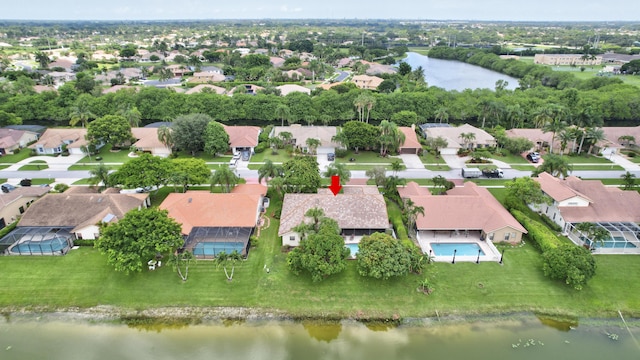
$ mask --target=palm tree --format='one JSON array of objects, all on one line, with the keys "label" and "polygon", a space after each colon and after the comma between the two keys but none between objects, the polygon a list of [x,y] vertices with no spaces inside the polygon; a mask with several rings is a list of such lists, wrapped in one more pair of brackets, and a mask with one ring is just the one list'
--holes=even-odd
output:
[{"label": "palm tree", "polygon": [[289,145],[293,137],[293,135],[292,133],[287,131],[282,131],[284,132],[280,132],[278,136],[279,136],[282,141],[283,144],[285,145]]},{"label": "palm tree", "polygon": [[233,188],[239,183],[239,177],[230,169],[228,165],[224,164],[219,167],[211,176],[210,181],[211,185],[211,189],[213,192],[213,186],[219,185],[223,187],[223,192],[230,193]]},{"label": "palm tree", "polygon": [[69,125],[74,126],[80,122],[84,129],[88,123],[91,119],[95,119],[96,115],[92,113],[90,108],[93,97],[88,94],[81,94],[77,99],[69,114],[70,118]]},{"label": "palm tree", "polygon": [[317,149],[317,147],[321,145],[321,141],[319,139],[313,138],[307,138],[306,143],[308,150],[310,154],[315,154]]},{"label": "palm tree", "polygon": [[281,198],[282,198],[284,191],[285,185],[285,179],[281,176],[277,176],[273,178],[272,178],[269,184],[269,185],[276,193]]},{"label": "palm tree", "polygon": [[594,146],[600,141],[604,140],[605,136],[604,132],[602,128],[588,128],[586,131],[585,137],[590,140],[589,141],[589,147],[588,154],[591,154],[592,151]]},{"label": "palm tree", "polygon": [[550,132],[552,133],[552,137],[549,149],[549,153],[553,153],[553,144],[556,138],[556,134],[562,132],[567,126],[566,122],[563,121],[558,118],[553,118],[544,125],[542,129],[543,133]]},{"label": "palm tree", "polygon": [[341,145],[346,149],[348,149],[349,145],[349,140],[345,133],[341,130],[337,133],[337,134],[333,136],[331,140]]},{"label": "palm tree", "polygon": [[337,163],[335,162],[328,165],[325,172],[324,171],[323,176],[330,178],[333,176],[339,176],[341,185],[343,185],[348,182],[351,178],[351,172],[347,168],[347,166],[343,163]]},{"label": "palm tree", "polygon": [[290,110],[288,106],[283,104],[277,106],[275,110],[275,114],[277,118],[281,119],[281,126],[284,126],[285,119],[288,122],[291,116]]},{"label": "palm tree", "polygon": [[266,184],[269,185],[269,180],[281,174],[282,170],[280,166],[275,165],[270,159],[266,159],[264,164],[258,169],[259,178],[258,179],[260,184],[262,181],[262,179],[265,179]]},{"label": "palm tree", "polygon": [[635,185],[635,180],[636,176],[628,171],[624,174],[620,176],[623,182],[624,186],[623,190],[630,190],[634,188],[636,184]]},{"label": "palm tree", "polygon": [[573,171],[573,166],[569,163],[567,159],[555,154],[548,154],[543,156],[544,163],[538,167],[534,170],[533,175],[536,176],[545,171],[555,177],[559,177],[566,178],[571,171]]},{"label": "palm tree", "polygon": [[367,111],[366,122],[368,123],[369,114],[371,109],[375,104],[375,99],[367,92],[363,92],[358,95],[354,101],[354,106],[356,107],[359,117],[359,121],[365,122],[365,113],[364,109],[367,108],[368,112]]},{"label": "palm tree", "polygon": [[472,149],[472,143],[476,138],[476,137],[475,133],[471,132],[465,133],[464,132],[459,135],[459,137],[463,142],[464,148],[468,150]]},{"label": "palm tree", "polygon": [[403,144],[405,140],[405,136],[403,132],[399,130],[398,126],[394,122],[390,122],[387,120],[382,120],[379,126],[380,132],[381,134],[379,139],[380,147],[380,155],[384,157],[387,155],[390,150],[396,150]]},{"label": "palm tree", "polygon": [[[186,250],[180,253],[174,253],[169,257],[168,263],[173,266],[174,270],[176,270],[179,276],[183,282],[186,282],[188,277],[189,266],[194,257],[190,251]],[[182,268],[183,264],[185,268],[184,273],[182,272]]]},{"label": "palm tree", "polygon": [[449,111],[447,107],[441,106],[435,111],[434,115],[436,120],[439,120],[439,123],[442,123],[444,119],[445,124],[449,119]]},{"label": "palm tree", "polygon": [[172,133],[172,129],[170,127],[166,126],[162,126],[158,128],[158,140],[167,147],[171,149],[175,145]]},{"label": "palm tree", "polygon": [[553,114],[552,109],[548,106],[543,106],[535,110],[534,116],[533,121],[534,119],[534,127],[537,128],[541,128],[546,124],[550,122],[553,118]]},{"label": "palm tree", "polygon": [[449,182],[446,178],[441,175],[438,175],[432,178],[433,186],[437,189],[443,188],[437,192],[442,195],[446,190],[448,182]]},{"label": "palm tree", "polygon": [[418,214],[425,216],[424,207],[420,206],[416,206],[414,202],[410,199],[406,199],[404,203],[404,213],[407,217],[407,227],[409,231],[413,231],[413,230]]},{"label": "palm tree", "polygon": [[90,186],[96,186],[102,184],[98,189],[107,188],[110,186],[110,173],[109,175],[110,169],[102,162],[94,168],[89,171],[90,176],[89,181]]},{"label": "palm tree", "polygon": [[566,129],[568,128],[564,128],[558,135],[558,139],[560,140],[560,155],[562,156],[564,153],[569,142],[573,140],[575,140],[574,134],[571,130],[572,128]]},{"label": "palm tree", "polygon": [[117,114],[122,116],[126,118],[131,127],[138,127],[140,123],[141,117],[142,116],[140,112],[136,106],[131,106],[129,103],[125,106],[121,106],[117,113]]},{"label": "palm tree", "polygon": [[506,119],[509,120],[511,128],[518,128],[522,127],[523,123],[524,112],[518,103],[514,105],[510,105],[506,107]]},{"label": "palm tree", "polygon": [[397,176],[398,171],[402,170],[403,166],[401,162],[397,160],[394,160],[391,164],[391,169],[393,172],[394,176]]},{"label": "palm tree", "polygon": [[311,218],[312,222],[312,228],[317,232],[319,231],[319,227],[321,220],[324,216],[325,214],[322,208],[315,207],[308,209],[305,213],[305,217]]},{"label": "palm tree", "polygon": [[[232,281],[235,269],[235,265],[236,261],[241,261],[242,257],[240,253],[236,250],[235,250],[228,254],[224,250],[216,255],[216,263],[218,266],[222,265],[225,273],[225,275],[228,281]],[[230,275],[227,269],[227,266],[230,261],[232,266]]]}]

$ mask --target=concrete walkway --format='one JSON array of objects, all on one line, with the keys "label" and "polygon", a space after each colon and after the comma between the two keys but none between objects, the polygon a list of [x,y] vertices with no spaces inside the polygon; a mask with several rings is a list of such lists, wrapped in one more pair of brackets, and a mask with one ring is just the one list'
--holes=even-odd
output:
[{"label": "concrete walkway", "polygon": [[68,169],[72,165],[73,165],[86,156],[84,155],[70,155],[68,156],[37,156],[29,157],[14,164],[3,170],[10,171],[18,171],[19,168],[25,165],[27,165],[35,161],[45,161],[50,171],[63,171]]}]

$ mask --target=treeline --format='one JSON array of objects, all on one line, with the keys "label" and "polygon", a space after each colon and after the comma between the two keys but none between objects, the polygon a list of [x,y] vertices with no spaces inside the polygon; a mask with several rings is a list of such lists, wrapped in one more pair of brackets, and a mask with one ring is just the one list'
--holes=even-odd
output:
[{"label": "treeline", "polygon": [[[553,115],[570,124],[585,126],[610,126],[637,125],[640,111],[640,92],[638,88],[601,78],[584,81],[566,78],[566,82],[579,83],[578,87],[544,86],[555,73],[538,73],[538,67],[528,72],[520,72],[519,68],[532,66],[525,63],[508,61],[502,70],[509,69],[512,76],[524,75],[519,89],[512,91],[498,86],[496,91],[481,89],[458,92],[423,86],[402,86],[392,93],[377,93],[358,89],[352,84],[341,84],[329,90],[315,90],[309,95],[297,92],[282,96],[271,93],[259,93],[255,95],[238,94],[231,97],[214,93],[184,94],[172,90],[149,87],[125,89],[114,93],[102,94],[84,91],[80,83],[70,82],[53,91],[35,93],[28,84],[17,81],[10,86],[0,87],[0,126],[19,122],[52,126],[66,126],[72,117],[82,117],[89,120],[126,111],[135,107],[144,123],[156,121],[171,121],[180,115],[195,113],[207,114],[217,121],[230,124],[252,124],[260,126],[285,123],[327,124],[336,125],[359,117],[358,109],[367,113],[367,121],[376,124],[383,120],[393,120],[402,126],[426,122],[470,123],[488,127],[500,125],[506,128],[539,126],[538,122],[544,119],[545,110],[552,110]],[[469,58],[496,59],[495,54],[474,54]]]},{"label": "treeline", "polygon": [[428,53],[429,57],[465,62],[521,79],[520,82],[521,88],[529,88],[538,85],[546,86],[561,90],[569,88],[575,88],[581,90],[594,90],[605,86],[612,85],[623,84],[622,80],[616,78],[596,77],[586,80],[581,80],[577,78],[569,72],[562,72],[554,71],[549,67],[535,64],[527,63],[513,59],[502,59],[496,54],[488,50],[464,48],[453,48],[440,46],[432,48]]}]

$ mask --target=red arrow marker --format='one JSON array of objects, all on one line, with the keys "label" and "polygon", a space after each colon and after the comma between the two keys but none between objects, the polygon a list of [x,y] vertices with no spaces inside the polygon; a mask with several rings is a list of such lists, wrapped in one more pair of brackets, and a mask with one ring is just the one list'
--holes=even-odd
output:
[{"label": "red arrow marker", "polygon": [[333,175],[331,179],[331,186],[329,186],[329,188],[333,193],[335,197],[341,189],[342,187],[340,184],[340,177],[336,175]]}]

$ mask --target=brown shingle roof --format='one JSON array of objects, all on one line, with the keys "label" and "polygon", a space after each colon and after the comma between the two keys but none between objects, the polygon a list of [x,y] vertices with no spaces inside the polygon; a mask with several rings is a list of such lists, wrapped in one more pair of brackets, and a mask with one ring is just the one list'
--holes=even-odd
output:
[{"label": "brown shingle roof", "polygon": [[17,187],[9,193],[0,192],[0,207],[6,206],[18,199],[24,197],[39,197],[47,193],[52,189],[48,186],[33,186],[31,187]]},{"label": "brown shingle roof", "polygon": [[125,213],[144,205],[149,194],[72,194],[63,193],[59,194],[48,194],[29,207],[20,220],[18,226],[78,227],[78,226],[96,224],[107,214],[113,214],[119,219],[123,217]]},{"label": "brown shingle roof", "polygon": [[[336,220],[341,229],[385,229],[389,227],[389,221],[385,202],[383,196],[373,186],[358,187],[344,187],[345,193],[335,196],[325,189],[318,194],[286,194],[284,198],[278,235],[281,236],[289,232],[296,226],[305,220],[305,212],[312,208],[321,208],[324,212],[325,216]],[[373,188],[374,190],[364,189]]]},{"label": "brown shingle roof", "polygon": [[166,148],[166,146],[159,140],[158,135],[158,128],[143,128],[131,128],[132,136],[137,139],[137,140],[133,145],[140,149],[146,150],[156,148]]},{"label": "brown shingle roof", "polygon": [[205,191],[188,191],[184,193],[171,193],[162,203],[159,208],[169,210],[169,215],[182,225],[182,233],[186,235],[190,233],[193,227],[248,227],[252,228],[256,225],[258,218],[258,209],[261,199],[261,195],[244,193],[216,194]]}]

